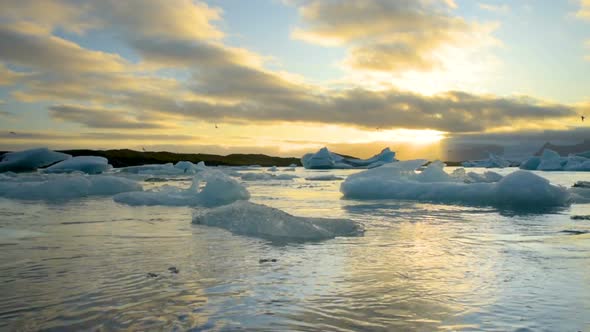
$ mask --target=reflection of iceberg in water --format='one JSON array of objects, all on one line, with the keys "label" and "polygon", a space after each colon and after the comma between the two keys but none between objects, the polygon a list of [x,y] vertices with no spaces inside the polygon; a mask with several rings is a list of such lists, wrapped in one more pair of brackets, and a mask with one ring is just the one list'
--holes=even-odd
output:
[{"label": "reflection of iceberg in water", "polygon": [[329,151],[326,146],[315,153],[309,153],[303,156],[301,159],[303,166],[308,169],[342,169],[365,168],[372,168],[396,161],[395,156],[395,152],[393,152],[388,148],[383,149],[379,154],[367,159],[358,159],[349,157],[345,157]]}]

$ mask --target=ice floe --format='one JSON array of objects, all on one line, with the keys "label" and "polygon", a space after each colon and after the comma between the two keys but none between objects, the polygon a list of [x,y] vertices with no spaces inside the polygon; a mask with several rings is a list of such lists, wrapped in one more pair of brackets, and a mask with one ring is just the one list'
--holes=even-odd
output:
[{"label": "ice floe", "polygon": [[283,211],[263,205],[243,201],[204,211],[196,211],[193,216],[193,223],[223,228],[228,230],[232,233],[275,240],[314,241],[329,239],[341,236],[358,236],[363,234],[363,228],[357,223],[347,219],[310,218],[293,216]]},{"label": "ice floe", "polygon": [[314,153],[309,153],[304,155],[301,159],[303,166],[308,169],[341,169],[364,168],[372,168],[396,161],[395,156],[395,152],[393,152],[388,148],[383,149],[379,154],[367,159],[348,158],[331,152],[325,147]]},{"label": "ice floe", "polygon": [[106,158],[97,156],[78,156],[70,159],[65,160],[53,165],[43,170],[44,172],[49,173],[60,173],[81,172],[89,174],[97,174],[105,172],[112,168],[112,166],[108,164],[108,160]]},{"label": "ice floe", "polygon": [[292,180],[296,178],[298,178],[298,176],[290,174],[279,174],[259,173],[255,173],[251,172],[249,173],[244,173],[240,175],[240,178],[245,181],[255,181],[278,180]]},{"label": "ice floe", "polygon": [[346,198],[359,199],[395,199],[485,206],[506,207],[517,209],[532,209],[549,207],[566,206],[571,202],[570,193],[566,188],[550,184],[548,180],[527,171],[518,171],[502,177],[494,173],[479,177],[472,175],[463,175],[458,172],[451,174],[446,173],[443,169],[444,164],[438,162],[432,163],[420,173],[414,171],[423,160],[400,162],[378,168],[351,175],[341,185],[341,191]]},{"label": "ice floe", "polygon": [[0,164],[0,172],[12,171],[14,172],[31,171],[41,167],[48,166],[55,163],[71,158],[71,155],[63,153],[52,151],[46,148],[36,148],[27,150],[7,153],[3,155]]},{"label": "ice floe", "polygon": [[[172,186],[164,186],[160,188],[148,191],[132,192],[124,193],[113,196],[114,202],[135,206],[150,205],[181,206],[217,206],[231,203],[238,200],[245,200],[249,199],[250,195],[246,188],[236,181],[223,173],[215,170],[211,170],[198,174],[194,179],[190,188],[184,189]],[[205,181],[205,186],[201,188],[200,183]]]},{"label": "ice floe", "polygon": [[511,166],[511,162],[499,156],[492,153],[489,153],[488,159],[462,162],[462,167],[471,167],[492,168],[503,168]]},{"label": "ice floe", "polygon": [[114,195],[119,193],[142,190],[142,187],[135,181],[119,177],[98,175],[96,176],[74,175],[61,175],[47,178],[40,177],[36,180],[32,180],[26,181],[22,178],[11,181],[0,181],[0,197],[15,199],[30,200],[44,200],[48,201],[57,200],[66,200],[90,196]]},{"label": "ice floe", "polygon": [[520,166],[521,169],[547,171],[590,171],[590,159],[585,157],[584,154],[578,155],[570,155],[566,157],[562,157],[556,152],[546,148],[541,156],[534,156],[522,162]]},{"label": "ice floe", "polygon": [[208,169],[202,161],[195,165],[191,162],[187,161],[179,161],[175,165],[171,163],[161,164],[152,164],[126,167],[118,169],[121,173],[128,173],[142,175],[187,175],[185,174],[193,175]]}]

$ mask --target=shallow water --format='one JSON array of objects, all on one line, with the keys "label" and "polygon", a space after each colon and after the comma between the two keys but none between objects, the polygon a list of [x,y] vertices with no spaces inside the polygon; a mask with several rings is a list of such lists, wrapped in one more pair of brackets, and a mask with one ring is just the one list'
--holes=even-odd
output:
[{"label": "shallow water", "polygon": [[[387,331],[394,330],[585,331],[590,330],[590,233],[590,220],[571,220],[572,215],[590,215],[590,204],[580,204],[543,214],[521,214],[489,208],[431,204],[399,201],[360,201],[340,199],[339,181],[307,181],[302,178],[310,175],[333,174],[345,177],[355,171],[313,171],[298,169],[294,174],[302,177],[293,181],[246,181],[253,202],[265,204],[301,216],[349,218],[362,223],[366,229],[364,237],[341,238],[315,243],[275,243],[259,239],[234,235],[221,229],[191,224],[192,207],[132,207],[114,203],[111,197],[96,197],[56,203],[18,201],[0,198],[0,330],[241,330],[310,330]],[[590,180],[590,174],[562,172],[540,173],[554,183],[570,186],[577,180]],[[180,181],[163,182],[168,185],[189,186],[186,177]],[[167,270],[172,265],[180,270],[177,275]],[[278,261],[260,263],[259,259],[274,259]],[[142,183],[147,187],[161,185],[157,183]]]}]

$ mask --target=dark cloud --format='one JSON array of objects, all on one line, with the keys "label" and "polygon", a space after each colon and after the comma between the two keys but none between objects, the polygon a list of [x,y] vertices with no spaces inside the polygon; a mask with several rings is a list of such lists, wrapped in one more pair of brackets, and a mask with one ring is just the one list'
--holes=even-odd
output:
[{"label": "dark cloud", "polygon": [[53,118],[57,119],[81,124],[90,128],[128,129],[156,129],[169,128],[169,126],[152,122],[140,121],[126,112],[122,110],[95,108],[78,105],[57,105],[49,107],[49,113]]}]

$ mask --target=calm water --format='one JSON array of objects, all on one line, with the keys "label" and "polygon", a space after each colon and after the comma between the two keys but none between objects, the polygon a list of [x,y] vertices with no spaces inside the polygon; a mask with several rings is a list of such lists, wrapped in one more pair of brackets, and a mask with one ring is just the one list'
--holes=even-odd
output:
[{"label": "calm water", "polygon": [[[313,182],[297,179],[293,181],[269,181],[247,182],[253,201],[282,209],[295,215],[322,217],[345,217],[364,223],[366,236],[300,244],[279,244],[254,238],[233,235],[225,230],[191,224],[192,208],[130,207],[114,203],[110,197],[92,198],[59,203],[29,202],[0,199],[0,330],[259,330],[296,330],[389,331],[393,330],[590,331],[590,234],[572,235],[563,230],[590,231],[590,221],[569,219],[573,215],[590,215],[590,205],[577,205],[549,214],[517,214],[493,209],[394,201],[357,201],[340,199],[339,181]],[[577,180],[590,180],[590,173],[539,173],[556,183],[570,186]],[[299,170],[295,174],[302,176],[327,172]],[[176,275],[167,271],[172,265],[181,271]],[[188,181],[167,183],[188,187]],[[337,175],[348,175],[351,171],[331,171]],[[259,263],[259,259],[272,259],[278,262]],[[146,276],[151,272],[160,275],[154,278]]]}]

